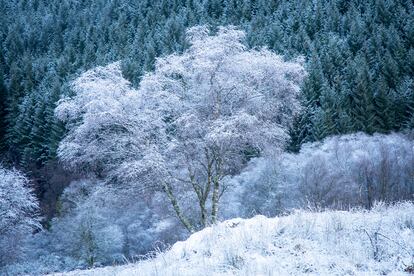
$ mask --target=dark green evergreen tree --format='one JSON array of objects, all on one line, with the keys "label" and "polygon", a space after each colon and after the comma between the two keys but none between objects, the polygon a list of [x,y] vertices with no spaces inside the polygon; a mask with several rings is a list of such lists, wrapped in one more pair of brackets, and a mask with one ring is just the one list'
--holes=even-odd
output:
[{"label": "dark green evergreen tree", "polygon": [[353,117],[353,131],[363,131],[367,133],[371,134],[375,132],[375,108],[373,100],[372,83],[368,70],[368,66],[364,57],[358,56],[353,68],[356,73],[355,83],[353,87],[348,96],[349,98],[349,114],[352,119]]},{"label": "dark green evergreen tree", "polygon": [[6,125],[6,110],[7,92],[6,87],[4,83],[3,76],[3,74],[0,69],[0,155],[3,154],[6,148]]}]

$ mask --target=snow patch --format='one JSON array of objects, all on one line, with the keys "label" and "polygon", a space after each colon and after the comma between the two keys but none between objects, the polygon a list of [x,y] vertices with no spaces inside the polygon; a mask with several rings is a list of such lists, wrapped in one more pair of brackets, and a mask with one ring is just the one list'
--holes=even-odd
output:
[{"label": "snow patch", "polygon": [[158,254],[155,258],[124,266],[99,268],[85,271],[75,271],[68,273],[55,275],[143,275],[304,275],[406,275],[404,270],[414,264],[414,203],[401,203],[390,207],[378,205],[370,211],[363,210],[314,212],[299,210],[288,216],[271,218],[257,216],[250,219],[232,219],[207,228],[192,235],[185,241],[175,243],[169,251]]}]

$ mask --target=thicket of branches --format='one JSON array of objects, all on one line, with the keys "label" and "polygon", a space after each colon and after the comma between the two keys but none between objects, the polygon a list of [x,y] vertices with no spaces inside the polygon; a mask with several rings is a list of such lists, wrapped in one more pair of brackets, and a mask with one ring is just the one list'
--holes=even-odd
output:
[{"label": "thicket of branches", "polygon": [[17,261],[21,261],[23,257],[23,249],[25,240],[32,235],[33,231],[41,229],[39,214],[39,207],[38,202],[29,184],[29,180],[21,173],[16,170],[11,170],[5,169],[0,163],[0,267]]},{"label": "thicket of branches", "polygon": [[349,208],[360,207],[370,209],[374,202],[394,203],[403,200],[414,200],[414,153],[413,142],[409,137],[399,134],[391,134],[387,135],[377,134],[371,136],[361,133],[329,137],[320,142],[305,144],[298,154],[286,153],[269,158],[261,158],[254,160],[244,172],[228,181],[228,185],[234,188],[224,200],[231,218],[233,209],[241,209],[242,216],[248,217],[255,214],[261,214],[271,216],[281,214],[293,208],[332,209],[348,210]]}]

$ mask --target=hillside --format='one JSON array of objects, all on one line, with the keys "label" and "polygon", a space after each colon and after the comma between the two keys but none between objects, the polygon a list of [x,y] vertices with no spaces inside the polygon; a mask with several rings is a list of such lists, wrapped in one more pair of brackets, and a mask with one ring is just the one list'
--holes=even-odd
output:
[{"label": "hillside", "polygon": [[72,272],[76,275],[203,275],[207,274],[278,275],[302,274],[329,275],[372,275],[414,273],[413,211],[414,195],[414,0],[111,0],[0,0],[0,180],[0,275],[43,275]]},{"label": "hillside", "polygon": [[233,219],[220,223],[216,226],[207,228],[190,236],[186,241],[178,242],[167,252],[159,253],[155,258],[126,266],[108,267],[85,271],[76,271],[60,275],[204,275],[300,275],[304,274],[315,275],[404,275],[411,271],[414,259],[414,203],[402,203],[391,207],[377,205],[370,211],[357,210],[348,212],[340,211],[313,212],[307,211],[297,211],[288,216],[271,218],[259,216],[249,219]]}]

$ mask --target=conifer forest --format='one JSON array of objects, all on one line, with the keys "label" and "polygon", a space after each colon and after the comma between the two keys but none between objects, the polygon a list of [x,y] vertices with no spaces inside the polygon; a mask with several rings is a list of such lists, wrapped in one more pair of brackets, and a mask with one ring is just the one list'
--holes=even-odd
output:
[{"label": "conifer forest", "polygon": [[[228,273],[239,275],[386,275],[390,273],[414,273],[414,26],[414,1],[409,0],[7,0],[0,0],[0,275],[40,275],[103,267],[81,275],[220,275]],[[327,251],[338,257],[332,266],[316,262],[304,268],[305,256],[295,267],[288,252],[294,252],[299,234],[319,242],[320,246],[300,245],[315,256]],[[275,247],[273,253],[253,252],[248,243],[234,242],[227,230],[243,238],[251,234],[254,247],[270,244]],[[282,234],[280,239],[252,229],[260,224]],[[178,242],[184,239],[193,250],[177,261],[175,256],[187,254]],[[111,267],[137,263],[131,270],[104,270]],[[346,263],[346,252],[365,252]],[[219,233],[227,237],[222,248],[217,239]],[[310,229],[306,235],[293,229],[303,227]],[[256,254],[264,256],[262,262],[250,260]],[[202,258],[193,251],[211,252]],[[274,263],[286,258],[286,267]],[[220,249],[209,248],[215,241]],[[326,229],[321,235],[315,227]],[[384,223],[375,219],[383,215]],[[174,263],[181,265],[174,271]]]}]

